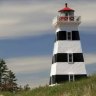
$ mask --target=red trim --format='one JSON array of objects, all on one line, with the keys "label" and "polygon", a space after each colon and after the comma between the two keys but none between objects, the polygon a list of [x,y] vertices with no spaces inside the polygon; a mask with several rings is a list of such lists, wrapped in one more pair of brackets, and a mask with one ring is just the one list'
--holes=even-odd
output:
[{"label": "red trim", "polygon": [[66,17],[68,16],[64,17],[63,16],[59,18],[59,21],[68,21],[68,17]]},{"label": "red trim", "polygon": [[62,9],[57,12],[69,11],[74,11],[74,10],[68,7],[66,7]]}]

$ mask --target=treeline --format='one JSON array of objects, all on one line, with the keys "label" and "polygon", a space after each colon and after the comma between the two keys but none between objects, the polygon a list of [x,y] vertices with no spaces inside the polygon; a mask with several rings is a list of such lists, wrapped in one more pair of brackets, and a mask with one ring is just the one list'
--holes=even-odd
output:
[{"label": "treeline", "polygon": [[18,88],[17,82],[16,84],[17,80],[15,74],[10,70],[8,68],[5,61],[2,59],[0,59],[0,91],[8,91],[13,92],[25,90],[29,90],[30,88],[28,84],[27,83],[24,87],[20,86]]}]

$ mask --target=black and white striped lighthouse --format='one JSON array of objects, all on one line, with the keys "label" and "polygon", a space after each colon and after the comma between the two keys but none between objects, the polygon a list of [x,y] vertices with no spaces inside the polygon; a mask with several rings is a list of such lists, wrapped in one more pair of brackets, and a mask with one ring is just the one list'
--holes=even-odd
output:
[{"label": "black and white striped lighthouse", "polygon": [[87,75],[85,67],[84,59],[81,46],[79,33],[78,28],[79,24],[81,23],[81,19],[80,16],[74,16],[74,10],[68,7],[67,3],[66,3],[64,8],[58,11],[58,16],[54,18],[53,23],[53,24],[56,29],[56,39],[54,43],[54,48],[53,52],[52,63],[50,77],[50,83],[49,83],[50,85],[54,84],[58,83],[56,84],[66,81],[74,81],[84,77],[87,77]]}]

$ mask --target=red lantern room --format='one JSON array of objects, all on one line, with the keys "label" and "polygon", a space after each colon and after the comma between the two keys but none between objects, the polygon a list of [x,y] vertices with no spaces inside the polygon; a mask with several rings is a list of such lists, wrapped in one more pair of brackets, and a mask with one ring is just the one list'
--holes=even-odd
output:
[{"label": "red lantern room", "polygon": [[74,13],[75,12],[74,9],[70,8],[69,8],[67,3],[65,3],[65,7],[64,8],[59,10],[58,12],[59,14],[54,18],[53,23],[53,24],[55,27],[59,25],[57,24],[60,24],[65,23],[63,24],[67,23],[67,24],[71,23],[75,23],[80,24],[81,22],[81,17],[79,16],[75,16]]},{"label": "red lantern room", "polygon": [[74,10],[70,8],[69,8],[67,3],[65,3],[65,7],[57,12],[61,13],[60,14],[60,16],[66,16],[71,17],[69,16],[74,16]]}]

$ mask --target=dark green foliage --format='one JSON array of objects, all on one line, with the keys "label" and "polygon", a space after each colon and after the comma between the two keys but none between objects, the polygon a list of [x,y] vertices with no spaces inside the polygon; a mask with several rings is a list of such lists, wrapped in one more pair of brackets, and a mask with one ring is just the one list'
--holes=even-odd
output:
[{"label": "dark green foliage", "polygon": [[5,76],[5,74],[8,69],[6,65],[4,60],[2,59],[0,59],[0,87],[1,85],[3,80],[3,76]]},{"label": "dark green foliage", "polygon": [[3,79],[3,89],[1,90],[8,91],[12,91],[12,92],[16,90],[17,89],[16,78],[14,73],[10,70],[8,71],[7,72]]},{"label": "dark green foliage", "polygon": [[10,70],[8,70],[7,66],[4,60],[2,59],[0,59],[0,91],[12,91],[12,92],[16,90],[17,89],[16,78],[14,73]]}]

